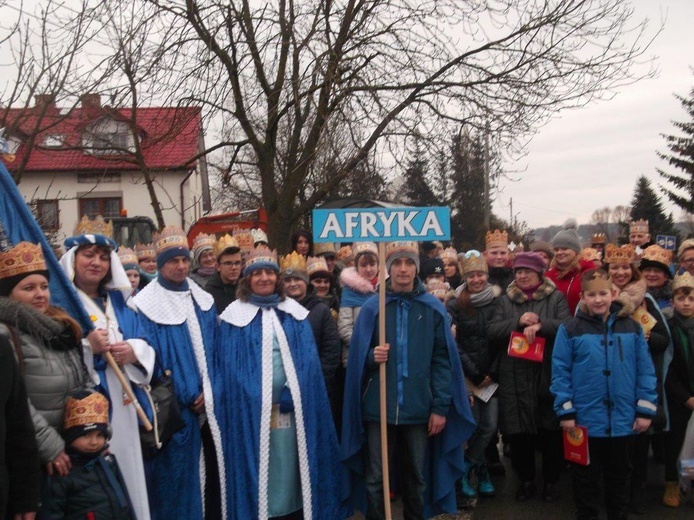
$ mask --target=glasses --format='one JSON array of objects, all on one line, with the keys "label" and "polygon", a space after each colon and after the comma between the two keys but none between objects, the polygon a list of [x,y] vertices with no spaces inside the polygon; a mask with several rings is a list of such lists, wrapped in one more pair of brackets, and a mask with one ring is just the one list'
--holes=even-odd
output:
[{"label": "glasses", "polygon": [[222,264],[220,265],[227,267],[238,267],[242,265],[242,262],[240,261],[225,261],[220,263]]},{"label": "glasses", "polygon": [[692,258],[686,258],[681,260],[680,263],[689,265],[694,264],[694,257],[690,257]]}]

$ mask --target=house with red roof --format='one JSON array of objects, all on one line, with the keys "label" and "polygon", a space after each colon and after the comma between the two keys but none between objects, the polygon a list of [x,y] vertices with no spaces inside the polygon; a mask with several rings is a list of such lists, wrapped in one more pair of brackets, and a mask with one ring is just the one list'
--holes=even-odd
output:
[{"label": "house with red roof", "polygon": [[5,132],[14,160],[4,156],[3,161],[17,182],[21,193],[32,207],[42,227],[53,234],[56,242],[71,234],[81,215],[112,217],[125,216],[147,216],[156,223],[152,200],[144,177],[149,175],[161,208],[166,225],[180,225],[185,229],[211,209],[206,161],[201,153],[205,149],[202,126],[201,109],[197,107],[157,107],[117,108],[102,105],[99,94],[84,94],[78,105],[70,109],[60,109],[50,96],[37,95],[33,107],[5,109]]}]

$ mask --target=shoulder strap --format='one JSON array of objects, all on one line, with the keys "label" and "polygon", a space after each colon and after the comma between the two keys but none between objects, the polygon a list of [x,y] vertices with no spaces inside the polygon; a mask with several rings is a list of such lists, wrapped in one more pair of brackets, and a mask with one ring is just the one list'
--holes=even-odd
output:
[{"label": "shoulder strap", "polygon": [[21,375],[24,375],[25,371],[24,360],[18,333],[16,328],[8,323],[0,320],[0,323],[4,324],[7,328],[10,334],[11,339],[15,352],[16,357]]}]

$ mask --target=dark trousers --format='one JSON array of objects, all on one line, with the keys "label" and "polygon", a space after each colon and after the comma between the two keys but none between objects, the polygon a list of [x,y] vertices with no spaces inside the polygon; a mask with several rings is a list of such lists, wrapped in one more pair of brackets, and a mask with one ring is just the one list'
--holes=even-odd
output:
[{"label": "dark trousers", "polygon": [[213,520],[221,517],[221,498],[220,481],[218,463],[214,443],[208,421],[207,420],[201,428],[201,438],[205,463],[205,494],[204,498],[205,510],[205,518]]},{"label": "dark trousers", "polygon": [[[425,484],[423,472],[424,460],[428,442],[428,424],[418,424],[416,425],[388,425],[388,433],[389,461],[393,460],[394,452],[391,448],[397,443],[398,448],[396,453],[399,471],[398,477],[399,489],[402,495],[404,515],[404,520],[424,520],[424,500]],[[374,422],[366,422],[366,429],[368,452],[368,460],[365,473],[365,481],[367,493],[367,510],[365,515],[367,520],[381,520],[385,518],[383,490],[383,471],[381,453],[380,430],[380,423]]]},{"label": "dark trousers", "polygon": [[631,490],[632,494],[642,493],[648,478],[648,459],[651,436],[648,433],[644,432],[633,436],[630,442],[630,460],[632,468],[631,481]]},{"label": "dark trousers", "polygon": [[511,447],[511,455],[512,465],[519,478],[523,482],[534,481],[536,476],[535,459],[535,447],[539,443],[542,454],[542,474],[544,484],[556,483],[559,479],[562,468],[565,464],[563,456],[562,432],[542,429],[538,434],[524,434],[503,435],[509,440]]},{"label": "dark trousers", "polygon": [[574,500],[576,507],[576,520],[598,520],[600,504],[600,479],[601,473],[604,481],[605,502],[608,520],[622,520],[627,518],[631,471],[629,451],[632,437],[603,438],[589,437],[589,444],[590,464],[586,466],[571,464],[571,470]]},{"label": "dark trousers", "polygon": [[687,413],[671,413],[670,430],[665,433],[665,445],[664,449],[665,469],[665,481],[678,481],[679,477],[677,466],[680,451],[684,442],[687,427],[691,412]]}]

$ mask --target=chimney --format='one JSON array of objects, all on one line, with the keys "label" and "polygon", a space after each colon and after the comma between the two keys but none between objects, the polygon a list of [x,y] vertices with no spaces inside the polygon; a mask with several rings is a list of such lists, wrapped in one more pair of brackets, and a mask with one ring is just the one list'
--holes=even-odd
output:
[{"label": "chimney", "polygon": [[50,94],[36,94],[35,97],[35,109],[42,109],[45,107],[49,110],[57,110],[55,102],[54,96]]},{"label": "chimney", "polygon": [[83,94],[80,98],[81,105],[83,109],[97,108],[101,108],[100,98],[100,94]]}]

